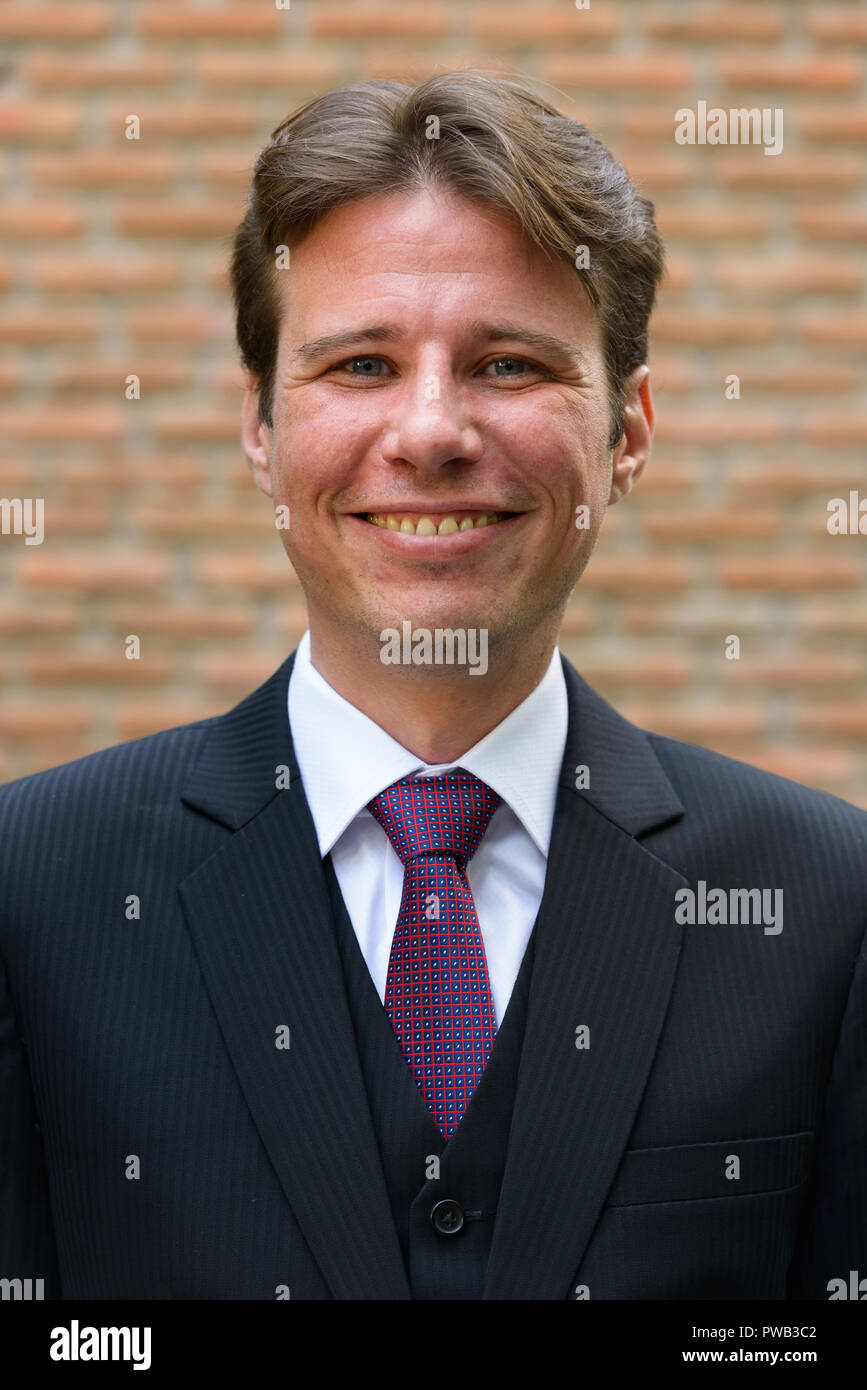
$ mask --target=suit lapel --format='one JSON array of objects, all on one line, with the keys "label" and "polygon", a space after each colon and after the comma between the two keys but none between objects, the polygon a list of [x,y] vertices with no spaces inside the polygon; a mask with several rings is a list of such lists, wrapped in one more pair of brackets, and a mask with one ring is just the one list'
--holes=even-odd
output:
[{"label": "suit lapel", "polygon": [[[291,742],[286,701],[291,656],[267,683],[234,710],[215,721],[202,754],[183,792],[184,802],[237,832],[178,886],[184,913],[218,1020],[253,1119],[308,1244],[336,1299],[409,1299],[410,1293],[390,1209],[347,1003],[322,862]],[[289,788],[276,789],[278,766],[289,767]],[[288,1048],[275,1046],[279,1028],[288,1030]]]},{"label": "suit lapel", "polygon": [[[563,660],[569,697],[569,733],[558,792],[544,893],[535,928],[535,962],[506,1163],[484,1292],[487,1299],[561,1299],[567,1296],[623,1154],[649,1074],[672,989],[683,931],[674,921],[675,893],[687,880],[643,848],[635,837],[684,813],[644,733],[617,715]],[[577,766],[589,767],[590,788],[575,789]],[[576,1028],[589,1028],[589,1048],[576,1048]]]}]

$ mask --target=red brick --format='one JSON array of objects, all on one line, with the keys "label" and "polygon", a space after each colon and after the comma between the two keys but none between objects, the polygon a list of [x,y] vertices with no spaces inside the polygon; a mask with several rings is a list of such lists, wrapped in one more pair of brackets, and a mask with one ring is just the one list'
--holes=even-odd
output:
[{"label": "red brick", "polygon": [[20,364],[8,362],[0,362],[0,392],[9,393],[19,389],[23,380],[23,370]]},{"label": "red brick", "polygon": [[856,657],[829,653],[811,656],[803,651],[774,655],[765,655],[742,646],[740,660],[724,660],[721,669],[724,679],[739,686],[761,686],[768,689],[813,688],[825,686],[856,685],[864,678],[863,662]]},{"label": "red brick", "polygon": [[620,27],[620,17],[610,10],[589,8],[582,10],[547,4],[511,7],[499,5],[493,9],[484,4],[475,6],[470,17],[470,28],[476,38],[502,45],[517,44],[524,46],[564,43],[575,46],[588,42],[614,38]]},{"label": "red brick", "polygon": [[718,543],[726,545],[733,539],[757,539],[776,538],[781,532],[782,518],[776,513],[751,511],[728,513],[718,510],[708,512],[691,510],[672,514],[646,516],[643,522],[644,529],[654,541],[674,541],[688,544],[700,542],[704,545]]},{"label": "red brick", "polygon": [[266,557],[248,552],[237,554],[222,552],[218,555],[201,557],[193,561],[191,566],[196,584],[215,591],[228,587],[233,592],[245,590],[255,593],[285,594],[297,586],[298,581],[288,558],[276,555]]},{"label": "red brick", "polygon": [[341,67],[337,54],[329,54],[320,48],[296,49],[269,54],[258,49],[253,53],[217,51],[203,54],[195,59],[194,68],[197,77],[203,84],[218,87],[221,92],[228,87],[250,87],[257,91],[272,87],[282,92],[285,100],[287,89],[302,87],[319,89],[338,84]]},{"label": "red brick", "polygon": [[[224,135],[240,135],[255,138],[258,125],[252,103],[221,99],[216,102],[207,99],[170,102],[149,97],[134,102],[114,103],[107,109],[102,128],[126,144],[130,143],[123,134],[128,116],[134,114],[140,117],[142,141],[153,141],[157,136],[177,141],[187,141],[201,138],[211,142]],[[257,152],[253,148],[251,157]]]},{"label": "red brick", "polygon": [[813,344],[834,344],[863,347],[867,345],[867,311],[859,310],[838,310],[830,314],[814,314],[801,319],[800,330],[805,342]]},{"label": "red brick", "polygon": [[846,608],[838,598],[831,603],[826,600],[815,600],[798,607],[797,620],[800,627],[811,633],[818,631],[825,633],[867,637],[867,606],[861,603],[855,608]]},{"label": "red brick", "polygon": [[80,628],[84,617],[73,605],[48,606],[41,602],[38,607],[31,605],[16,607],[0,605],[0,632],[6,637],[13,636],[21,642],[27,642],[47,635],[53,638],[58,635],[63,636]]},{"label": "red brick", "polygon": [[170,496],[178,488],[194,488],[205,482],[208,476],[208,470],[201,459],[163,449],[154,455],[143,453],[130,460],[131,474],[144,493],[147,489],[166,490]]},{"label": "red brick", "polygon": [[650,730],[690,742],[698,742],[706,746],[713,746],[714,740],[763,732],[766,726],[765,718],[760,708],[754,703],[737,706],[730,702],[723,705],[714,704],[704,708],[676,706],[672,703],[660,706],[642,704],[637,700],[621,700],[618,707],[630,721]]},{"label": "red brick", "polygon": [[196,702],[188,699],[150,699],[146,702],[125,702],[119,705],[115,723],[117,740],[139,739],[164,730],[183,725],[225,712],[226,703],[211,695]]},{"label": "red brick", "polygon": [[777,55],[770,53],[754,56],[740,53],[736,56],[718,60],[715,66],[719,79],[735,89],[754,88],[760,93],[782,89],[786,91],[815,90],[847,91],[856,88],[861,80],[861,67],[857,59],[846,53],[817,57]]},{"label": "red brick", "polygon": [[677,590],[687,587],[692,577],[691,567],[685,559],[669,559],[660,557],[658,552],[645,555],[623,554],[616,557],[597,553],[592,558],[580,581],[581,585],[588,590],[631,592],[637,588],[659,590]]},{"label": "red brick", "polygon": [[730,203],[726,204],[700,205],[676,205],[672,203],[660,208],[656,219],[659,230],[664,239],[687,239],[695,242],[718,240],[726,244],[736,239],[744,239],[751,243],[762,238],[766,231],[766,216],[759,210],[732,207]]},{"label": "red brick", "polygon": [[[273,511],[269,514],[265,499],[252,490],[250,510],[245,513],[234,507],[199,506],[188,511],[180,510],[144,508],[138,513],[137,520],[143,532],[155,538],[184,538],[189,541],[211,540],[221,542],[246,537],[264,539],[273,525]],[[260,507],[256,502],[257,498],[263,503]]]},{"label": "red brick", "polygon": [[82,122],[81,113],[74,105],[69,103],[38,100],[6,98],[0,103],[0,139],[7,143],[69,142],[79,134]]},{"label": "red brick", "polygon": [[754,150],[751,155],[732,157],[725,152],[714,169],[722,185],[729,188],[786,189],[796,190],[813,187],[853,189],[858,186],[861,176],[861,162],[856,156],[836,155],[826,152],[813,156],[802,155],[781,157],[767,157]]},{"label": "red brick", "polygon": [[800,209],[796,214],[794,219],[795,229],[806,236],[827,238],[831,240],[854,240],[860,243],[867,237],[867,209],[859,206],[831,205],[823,204]]},{"label": "red brick", "polygon": [[433,39],[446,37],[449,27],[448,12],[444,6],[426,1],[425,5],[336,3],[320,0],[310,11],[309,20],[310,32],[313,38],[343,38],[366,39],[377,42],[387,37],[426,38]]},{"label": "red brick", "polygon": [[631,689],[642,687],[657,687],[665,689],[676,689],[684,687],[690,680],[692,673],[692,663],[676,655],[662,656],[637,653],[621,660],[584,658],[581,662],[581,674],[593,687],[624,687]]},{"label": "red brick", "polygon": [[859,290],[864,285],[865,273],[863,262],[853,258],[815,254],[784,258],[749,255],[725,258],[716,263],[713,274],[714,281],[724,289],[749,291],[752,295],[766,290],[771,293],[790,292],[802,293],[807,291],[826,292]]},{"label": "red brick", "polygon": [[228,655],[216,655],[203,658],[198,664],[198,670],[205,687],[233,692],[240,695],[255,688],[269,677],[282,659],[279,655],[276,662],[271,654],[253,649],[249,651],[237,650]]},{"label": "red brick", "polygon": [[25,344],[30,343],[76,342],[95,339],[99,331],[99,316],[92,311],[62,310],[46,306],[42,308],[6,310],[0,322],[0,342]]},{"label": "red brick", "polygon": [[862,697],[848,701],[839,701],[829,702],[799,711],[796,715],[797,727],[811,731],[857,738],[867,735],[867,705]]},{"label": "red brick", "polygon": [[41,738],[48,734],[85,732],[90,723],[90,712],[86,704],[71,705],[67,702],[47,703],[36,703],[31,701],[19,703],[11,701],[0,705],[0,733],[16,738]]},{"label": "red brick", "polygon": [[125,417],[118,408],[90,405],[52,406],[49,411],[43,406],[19,406],[12,410],[0,410],[0,434],[9,439],[31,440],[56,442],[102,442],[120,439],[125,423]]},{"label": "red brick", "polygon": [[858,444],[867,443],[867,415],[851,411],[844,413],[839,412],[811,416],[804,422],[803,435],[809,443],[824,444]]},{"label": "red brick", "polygon": [[197,200],[185,202],[120,204],[115,213],[115,225],[118,232],[131,237],[146,236],[208,238],[224,234],[233,230],[243,215],[243,207],[236,203]]},{"label": "red brick", "polygon": [[107,37],[111,32],[113,18],[111,5],[86,3],[82,0],[75,0],[75,4],[63,3],[51,3],[41,0],[39,4],[0,3],[0,36],[5,38],[40,39],[51,41],[86,41]]},{"label": "red brick", "polygon": [[[142,548],[127,549],[120,556],[104,552],[96,554],[83,554],[77,551],[42,553],[40,548],[32,547],[18,564],[18,582],[24,586],[40,589],[57,589],[63,592],[99,593],[111,594],[120,589],[135,592],[160,589],[169,581],[172,568],[171,557],[161,554],[148,554]],[[46,507],[46,529],[50,524],[50,518]]]},{"label": "red brick", "polygon": [[[409,83],[416,83],[431,75],[431,60],[429,50],[422,46],[413,51],[398,49],[387,42],[370,47],[363,47],[356,61],[356,76],[362,80],[383,78]],[[501,61],[486,58],[481,61],[468,60],[467,66],[507,72],[509,65],[504,51]]]},{"label": "red brick", "polygon": [[688,469],[680,465],[671,465],[654,459],[642,475],[640,482],[642,496],[652,493],[657,494],[686,491],[695,484],[694,474]]},{"label": "red brick", "polygon": [[219,329],[221,316],[215,307],[200,308],[193,304],[178,306],[170,302],[162,307],[129,311],[126,321],[127,331],[132,340],[144,342],[162,341],[196,343],[209,341]]},{"label": "red brick", "polygon": [[[169,604],[136,606],[134,602],[111,606],[104,615],[104,625],[125,634],[132,632],[141,635],[143,640],[157,640],[164,643],[166,639],[176,639],[185,642],[201,638],[236,636],[252,637],[257,624],[255,613],[239,605],[222,604],[216,608],[206,604],[183,603],[174,601]],[[2,611],[0,611],[0,629],[2,629]]]},{"label": "red brick", "polygon": [[831,495],[828,489],[856,487],[863,477],[863,470],[856,461],[846,466],[834,460],[832,468],[819,469],[815,464],[786,463],[777,465],[762,463],[735,464],[728,472],[728,482],[735,494],[764,495],[789,498],[804,495]]},{"label": "red brick", "polygon": [[820,588],[837,589],[855,588],[861,579],[857,563],[844,557],[781,554],[768,558],[729,558],[718,562],[719,580],[726,589],[761,589],[769,593],[782,592],[812,591]]},{"label": "red brick", "polygon": [[169,442],[186,439],[240,441],[240,420],[236,410],[223,410],[215,408],[210,410],[161,412],[153,419],[152,426],[156,437]]},{"label": "red brick", "polygon": [[169,665],[165,658],[148,652],[143,643],[141,657],[135,660],[126,658],[123,644],[119,641],[115,652],[105,652],[101,655],[80,653],[44,653],[25,658],[24,667],[28,679],[36,685],[87,685],[100,686],[158,684],[164,682],[169,674]]},{"label": "red brick", "polygon": [[167,155],[141,149],[138,142],[129,141],[128,148],[121,151],[95,150],[59,156],[35,156],[29,164],[35,185],[113,189],[122,185],[159,187],[170,185],[177,172],[174,160]]},{"label": "red brick", "polygon": [[641,56],[628,53],[612,55],[602,54],[584,57],[579,54],[565,53],[540,59],[540,74],[546,81],[559,85],[572,85],[583,89],[636,90],[676,90],[688,88],[694,79],[694,65],[690,58],[669,54],[650,54]]},{"label": "red brick", "polygon": [[84,219],[77,207],[50,202],[8,202],[0,208],[0,235],[12,238],[20,238],[28,241],[34,238],[68,238],[80,236],[84,229]]},{"label": "red brick", "polygon": [[856,6],[824,6],[815,10],[807,10],[804,16],[804,24],[807,34],[821,42],[858,43],[867,43],[867,15]]},{"label": "red brick", "polygon": [[224,38],[238,41],[277,38],[281,33],[281,20],[292,22],[293,17],[287,12],[278,11],[274,5],[248,4],[243,3],[193,6],[177,3],[143,3],[131,12],[138,31],[143,37],[167,40],[183,40],[199,38]]},{"label": "red brick", "polygon": [[681,408],[658,419],[656,426],[656,436],[659,441],[675,440],[705,445],[712,443],[715,447],[728,442],[771,442],[782,437],[782,422],[778,416],[745,409],[742,400],[723,400],[723,374],[719,379],[719,392],[722,403],[718,408],[705,407],[697,410],[686,410]]},{"label": "red brick", "polygon": [[642,6],[641,16],[647,32],[654,38],[692,42],[739,39],[756,42],[774,40],[783,36],[784,22],[778,7],[751,3],[750,5],[700,5],[655,7],[649,10]]},{"label": "red brick", "polygon": [[59,255],[33,256],[30,261],[34,283],[43,289],[59,292],[68,291],[80,293],[93,292],[174,290],[180,285],[181,276],[177,261],[167,257],[147,257],[124,255],[107,256],[85,255],[70,252]]},{"label": "red brick", "polygon": [[[54,506],[50,513],[50,530],[53,539],[66,539],[78,536],[106,536],[110,534],[115,520],[109,508],[104,505],[88,507],[77,501],[75,505]],[[46,504],[46,513],[51,505],[56,499],[53,495]]]},{"label": "red brick", "polygon": [[651,197],[656,196],[656,190],[665,190],[688,187],[692,183],[693,173],[678,153],[664,158],[639,154],[629,160],[629,174],[639,191],[647,192]]},{"label": "red brick", "polygon": [[68,55],[51,53],[34,53],[23,58],[21,69],[23,81],[28,85],[91,91],[100,88],[120,87],[125,91],[138,87],[165,87],[173,81],[176,65],[171,59],[157,55],[136,54],[132,56],[123,56],[117,53],[91,55],[76,53],[74,62],[70,62]]},{"label": "red brick", "polygon": [[59,364],[52,378],[52,384],[56,391],[106,391],[116,396],[123,390],[127,374],[136,374],[140,378],[142,395],[146,397],[153,391],[175,390],[189,387],[193,381],[193,368],[188,362],[169,362],[165,358],[147,359],[135,354],[123,368],[119,368],[117,356],[109,359],[69,360]]},{"label": "red brick", "polygon": [[855,760],[851,752],[841,749],[826,749],[808,748],[800,744],[793,744],[782,748],[778,747],[758,749],[751,749],[748,760],[754,765],[774,774],[822,789],[831,789],[842,779],[850,779],[855,773]]},{"label": "red brick", "polygon": [[861,143],[867,134],[867,106],[848,105],[844,107],[826,106],[805,108],[801,107],[797,114],[797,123],[801,136],[805,139],[816,139],[825,142],[840,140],[855,140]]},{"label": "red brick", "polygon": [[709,345],[737,343],[765,343],[773,340],[778,330],[778,325],[772,313],[740,312],[730,313],[720,308],[680,310],[662,308],[654,314],[651,327],[653,341]]}]

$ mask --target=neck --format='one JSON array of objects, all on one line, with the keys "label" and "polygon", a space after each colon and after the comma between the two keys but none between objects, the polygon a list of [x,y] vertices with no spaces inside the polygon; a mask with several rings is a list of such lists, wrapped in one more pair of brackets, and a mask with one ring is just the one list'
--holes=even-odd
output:
[{"label": "neck", "polygon": [[456,761],[503,720],[535,689],[547,671],[556,643],[557,630],[537,633],[532,641],[519,633],[509,646],[489,652],[485,674],[471,675],[469,666],[385,664],[345,642],[337,641],[310,619],[310,653],[312,665],[335,690],[421,760],[432,765]]}]

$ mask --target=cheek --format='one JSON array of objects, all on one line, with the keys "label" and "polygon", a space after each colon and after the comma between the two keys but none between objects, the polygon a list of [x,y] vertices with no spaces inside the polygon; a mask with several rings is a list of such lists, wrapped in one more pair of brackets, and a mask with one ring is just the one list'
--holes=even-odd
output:
[{"label": "cheek", "polygon": [[345,483],[349,460],[350,441],[346,432],[336,430],[329,413],[316,410],[298,409],[286,413],[280,423],[272,458],[275,488],[288,502],[293,494],[298,503],[306,499],[313,503],[318,493],[337,489]]}]

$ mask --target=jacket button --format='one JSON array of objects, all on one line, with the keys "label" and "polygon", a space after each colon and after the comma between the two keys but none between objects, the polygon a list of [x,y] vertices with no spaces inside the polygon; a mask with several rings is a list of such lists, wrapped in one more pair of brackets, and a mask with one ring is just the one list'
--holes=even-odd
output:
[{"label": "jacket button", "polygon": [[430,1211],[430,1220],[437,1233],[444,1236],[450,1236],[458,1233],[464,1225],[464,1212],[459,1202],[449,1199],[436,1202]]}]

